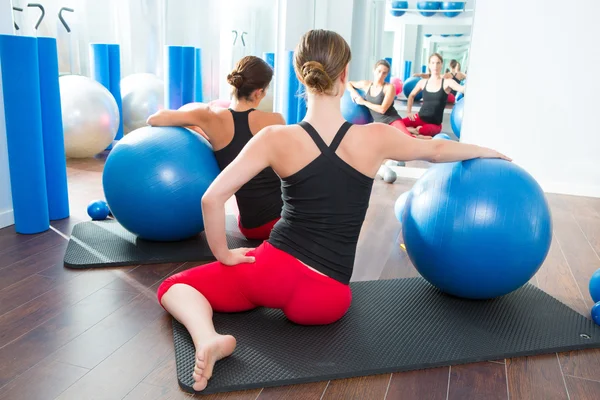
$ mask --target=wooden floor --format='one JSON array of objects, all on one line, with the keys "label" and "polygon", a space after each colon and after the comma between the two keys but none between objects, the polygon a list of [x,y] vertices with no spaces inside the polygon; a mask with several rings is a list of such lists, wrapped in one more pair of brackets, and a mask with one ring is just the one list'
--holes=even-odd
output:
[{"label": "wooden floor", "polygon": [[[87,219],[86,206],[91,199],[102,198],[101,181],[102,159],[69,162],[71,218],[53,223],[52,230],[33,236],[16,235],[13,226],[0,231],[0,400],[103,399],[186,399],[192,397],[179,389],[176,378],[170,319],[156,301],[156,288],[164,278],[191,265],[171,264],[110,269],[74,271],[64,268],[62,261],[69,233],[75,223]],[[207,399],[303,399],[462,399],[600,399],[600,350],[496,361],[419,371],[207,396],[201,396]],[[592,303],[587,288],[588,279],[600,264],[600,199],[549,195],[554,221],[554,239],[547,261],[531,282],[587,317]],[[393,216],[393,204],[397,196],[411,187],[413,181],[400,179],[392,185],[377,181],[360,241],[353,281],[417,276],[416,271],[399,245],[400,226]]]}]

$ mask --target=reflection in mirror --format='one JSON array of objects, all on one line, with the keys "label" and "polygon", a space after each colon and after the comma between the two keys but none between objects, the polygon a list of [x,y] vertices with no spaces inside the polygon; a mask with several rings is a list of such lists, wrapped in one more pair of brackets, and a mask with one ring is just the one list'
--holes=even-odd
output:
[{"label": "reflection in mirror", "polygon": [[[372,35],[372,48],[379,50],[376,58],[369,55],[371,66],[360,77],[352,74],[347,95],[366,112],[372,120],[392,125],[405,133],[421,140],[460,140],[460,129],[462,122],[462,109],[467,82],[473,14],[475,0],[469,0],[464,2],[396,1],[386,1],[384,23],[379,25],[381,33]],[[406,166],[421,169],[430,166],[425,162],[412,162]],[[364,63],[365,56],[353,55],[353,62]],[[373,5],[382,3],[374,0]],[[416,176],[423,173],[416,171]]]}]

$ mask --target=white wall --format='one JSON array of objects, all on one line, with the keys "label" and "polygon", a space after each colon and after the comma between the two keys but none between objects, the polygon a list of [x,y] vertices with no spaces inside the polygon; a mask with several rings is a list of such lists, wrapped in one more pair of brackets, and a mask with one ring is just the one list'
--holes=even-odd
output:
[{"label": "white wall", "polygon": [[[534,176],[546,191],[600,197],[600,137],[598,125],[598,97],[600,82],[593,71],[590,79],[585,76],[589,69],[596,70],[600,64],[600,51],[597,44],[600,33],[597,17],[600,13],[600,3],[596,0],[580,0],[577,5],[559,0],[505,0],[501,2],[489,1],[478,1],[475,10],[468,80],[466,91],[462,141],[495,148],[511,157]],[[512,73],[510,81],[506,80],[506,66],[502,59],[508,60]]]},{"label": "white wall", "polygon": [[[14,220],[11,193],[10,179],[8,165],[8,156],[6,138],[4,106],[2,86],[1,67],[0,69],[0,228],[14,224]],[[0,34],[13,34],[12,6],[10,0],[0,0]]]}]

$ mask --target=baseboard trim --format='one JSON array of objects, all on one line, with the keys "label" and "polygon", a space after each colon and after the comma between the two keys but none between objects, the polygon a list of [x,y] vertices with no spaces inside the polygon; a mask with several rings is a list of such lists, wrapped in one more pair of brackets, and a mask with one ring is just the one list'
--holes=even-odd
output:
[{"label": "baseboard trim", "polygon": [[0,212],[0,229],[14,224],[14,211],[11,209],[6,211]]}]

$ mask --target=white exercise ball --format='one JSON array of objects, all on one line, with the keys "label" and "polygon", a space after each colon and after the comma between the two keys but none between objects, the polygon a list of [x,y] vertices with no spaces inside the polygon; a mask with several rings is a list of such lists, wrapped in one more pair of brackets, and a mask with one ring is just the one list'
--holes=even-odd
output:
[{"label": "white exercise ball", "polygon": [[154,75],[149,73],[140,73],[127,76],[121,80],[121,88],[124,134],[128,133],[139,128],[146,126],[148,117],[155,113],[160,109],[164,109],[164,82]]},{"label": "white exercise ball", "polygon": [[106,149],[113,141],[119,128],[120,116],[117,104],[112,94],[103,86],[93,79],[79,75],[64,75],[59,78],[65,149],[66,156],[70,158],[85,158],[92,157]]}]

